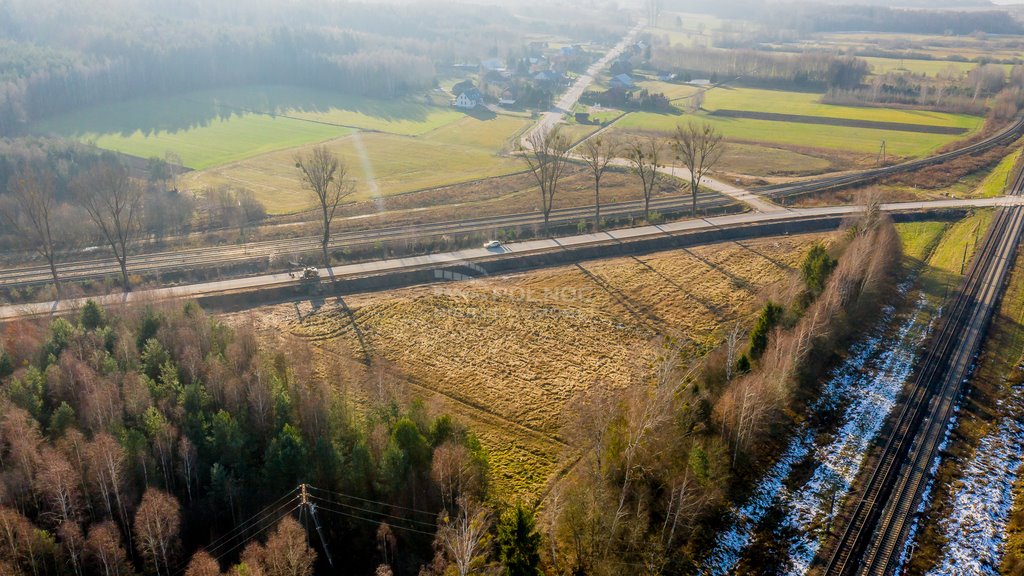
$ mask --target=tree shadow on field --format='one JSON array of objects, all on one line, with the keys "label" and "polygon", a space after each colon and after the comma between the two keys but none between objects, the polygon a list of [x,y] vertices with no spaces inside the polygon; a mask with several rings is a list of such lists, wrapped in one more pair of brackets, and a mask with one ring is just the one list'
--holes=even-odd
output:
[{"label": "tree shadow on field", "polygon": [[720,309],[711,302],[703,298],[699,295],[687,289],[680,284],[652,266],[647,262],[635,256],[631,256],[631,258],[646,269],[658,276],[690,299],[695,301],[712,313],[718,322],[725,321]]},{"label": "tree shadow on field", "polygon": [[682,248],[683,251],[709,268],[723,275],[737,288],[753,293],[755,290],[749,281],[726,270],[718,265],[711,262],[705,258],[686,248]]},{"label": "tree shadow on field", "polygon": [[353,329],[353,331],[360,345],[363,356],[363,364],[369,367],[372,363],[372,356],[370,348],[363,333],[358,324],[353,312],[343,297],[339,296],[335,298],[335,303],[347,317]]}]

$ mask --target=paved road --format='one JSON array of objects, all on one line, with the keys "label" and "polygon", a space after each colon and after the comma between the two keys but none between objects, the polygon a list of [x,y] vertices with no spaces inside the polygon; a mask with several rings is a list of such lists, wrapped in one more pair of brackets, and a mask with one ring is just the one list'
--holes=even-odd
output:
[{"label": "paved road", "polygon": [[[546,251],[618,241],[633,240],[712,228],[724,228],[776,221],[795,220],[811,217],[856,214],[862,209],[858,206],[839,206],[747,213],[709,218],[688,220],[661,225],[631,228],[552,239],[537,240],[506,244],[499,250],[471,249],[413,257],[384,260],[337,266],[322,272],[323,277],[347,277],[487,259],[504,254],[510,257]],[[224,292],[273,287],[297,283],[289,274],[281,273],[197,284],[171,288],[166,288],[111,295],[96,299],[107,305],[116,305],[128,302],[142,302],[194,297]],[[882,210],[890,212],[1024,205],[1024,197],[998,197],[982,199],[931,201],[883,204]],[[4,306],[0,308],[0,322],[23,316],[36,316],[77,309],[84,303],[85,299],[71,299],[66,301]]]},{"label": "paved road", "polygon": [[643,21],[631,29],[623,39],[600,59],[589,67],[584,75],[579,76],[570,88],[565,92],[552,109],[542,114],[535,126],[524,134],[522,141],[524,147],[530,148],[529,141],[533,134],[539,132],[546,134],[561,120],[565,114],[571,112],[582,95],[594,80],[596,75],[624,52],[627,47],[635,42],[635,38],[647,23]]}]

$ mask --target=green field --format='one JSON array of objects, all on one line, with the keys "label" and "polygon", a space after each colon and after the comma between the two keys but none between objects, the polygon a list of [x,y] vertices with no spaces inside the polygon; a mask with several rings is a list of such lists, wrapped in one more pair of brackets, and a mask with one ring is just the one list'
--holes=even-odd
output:
[{"label": "green field", "polygon": [[[521,161],[498,154],[510,148],[512,139],[530,124],[529,120],[517,117],[499,116],[486,120],[468,117],[419,137],[379,133],[361,133],[327,143],[328,147],[338,153],[350,167],[350,175],[356,182],[356,192],[349,200],[364,200],[507,174],[524,169]],[[197,190],[219,186],[232,186],[250,188],[272,213],[292,213],[312,206],[310,195],[301,187],[293,160],[296,150],[285,150],[227,165],[185,175],[182,181],[187,188]]]},{"label": "green field", "polygon": [[698,119],[712,123],[729,139],[751,142],[761,142],[808,148],[820,148],[859,153],[875,153],[884,139],[889,155],[908,157],[923,156],[962,136],[939,135],[870,128],[832,126],[763,120],[716,117],[707,112],[722,109],[768,112],[858,120],[958,127],[973,131],[981,126],[983,119],[979,117],[922,111],[825,105],[818,102],[820,95],[806,93],[749,89],[716,88],[707,92],[703,112],[696,114],[665,114],[642,112],[630,114],[616,124],[616,129],[661,132],[670,132],[681,122]]},{"label": "green field", "polygon": [[1006,186],[1010,184],[1009,179],[1010,172],[1016,162],[1021,154],[1021,149],[1017,149],[1006,157],[988,174],[975,191],[973,195],[983,197],[994,197],[1004,195]]},{"label": "green field", "polygon": [[425,100],[379,100],[295,87],[259,86],[195,92],[172,96],[141,99],[90,108],[50,119],[32,126],[31,131],[40,134],[53,134],[95,143],[99,147],[141,157],[162,156],[168,152],[178,153],[186,167],[204,169],[272,152],[339,138],[351,134],[354,128],[405,135],[425,134],[457,121],[466,115],[444,107],[426,104]]}]

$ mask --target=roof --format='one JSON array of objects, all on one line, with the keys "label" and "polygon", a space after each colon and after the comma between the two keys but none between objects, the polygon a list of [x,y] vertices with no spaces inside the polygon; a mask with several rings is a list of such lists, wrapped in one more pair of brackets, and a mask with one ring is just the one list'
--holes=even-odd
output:
[{"label": "roof", "polygon": [[462,93],[465,97],[471,100],[476,100],[478,101],[484,99],[481,93],[478,89],[474,87]]},{"label": "roof", "polygon": [[561,75],[551,70],[545,70],[538,73],[533,78],[538,81],[556,81],[560,79]]},{"label": "roof", "polygon": [[624,86],[632,86],[634,83],[632,78],[627,74],[623,73],[616,76],[612,78],[612,81],[620,84]]}]

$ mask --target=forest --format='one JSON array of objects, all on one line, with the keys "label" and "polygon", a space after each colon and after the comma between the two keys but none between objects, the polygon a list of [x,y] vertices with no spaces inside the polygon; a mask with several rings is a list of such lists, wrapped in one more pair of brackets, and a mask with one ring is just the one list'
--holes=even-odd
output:
[{"label": "forest", "polygon": [[698,0],[668,0],[663,4],[666,10],[714,14],[718,17],[762,22],[774,29],[792,30],[801,33],[864,31],[940,35],[967,35],[979,32],[994,34],[1022,34],[1024,26],[1004,10],[995,9],[990,3],[985,5],[986,10],[959,11],[953,10],[936,10],[935,8],[964,8],[967,2],[941,3],[931,1],[921,2],[913,8],[894,8],[886,3],[853,3],[835,2],[823,11],[821,3],[805,2],[775,2],[768,0],[737,0],[709,3]]},{"label": "forest", "polygon": [[617,27],[574,18],[525,23],[503,7],[418,3],[406,6],[308,1],[275,5],[250,0],[213,7],[199,3],[158,1],[142,3],[113,0],[82,5],[61,0],[4,0],[0,5],[0,66],[0,136],[16,134],[30,122],[90,105],[150,95],[246,84],[290,84],[390,99],[434,86],[437,67],[477,62],[484,57],[504,57],[522,48],[523,33],[560,32],[589,41],[616,37]]},{"label": "forest", "polygon": [[[457,560],[442,543],[460,527],[458,512],[470,513],[473,521],[487,492],[487,460],[472,434],[444,415],[429,415],[422,404],[383,403],[358,420],[345,394],[338,390],[340,364],[315,370],[307,347],[290,341],[262,347],[252,329],[230,328],[191,304],[167,307],[146,306],[114,314],[90,302],[76,318],[55,320],[47,325],[21,322],[4,326],[0,356],[0,572],[7,574],[178,574],[185,570],[196,548],[207,550],[192,563],[208,565],[212,557],[237,574],[309,574],[272,567],[276,552],[260,553],[260,537],[269,533],[266,549],[305,551],[307,539],[300,526],[284,520],[298,506],[301,483],[318,505],[318,566],[325,570],[332,550],[350,568],[368,572],[383,564],[399,573],[415,573],[422,564],[442,569]],[[452,519],[437,516],[450,509]]]}]

